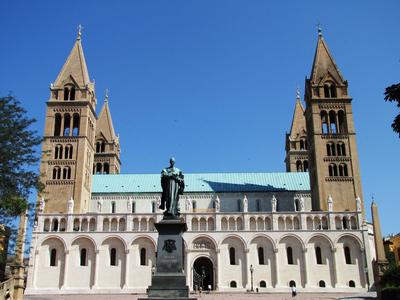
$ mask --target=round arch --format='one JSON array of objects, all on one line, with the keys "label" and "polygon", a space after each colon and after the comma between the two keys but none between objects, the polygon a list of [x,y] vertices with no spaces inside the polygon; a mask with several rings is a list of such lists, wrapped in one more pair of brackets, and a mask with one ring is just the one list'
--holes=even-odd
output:
[{"label": "round arch", "polygon": [[109,235],[102,239],[102,240],[99,244],[99,245],[103,245],[106,241],[110,239],[114,239],[118,240],[123,244],[124,248],[124,250],[127,250],[128,249],[125,240],[123,240],[120,236],[114,235]]},{"label": "round arch", "polygon": [[130,245],[131,245],[141,238],[149,240],[153,245],[156,250],[157,248],[157,244],[153,238],[151,236],[143,234],[143,235],[136,236],[129,244]]},{"label": "round arch", "polygon": [[255,239],[260,238],[265,238],[271,243],[274,250],[274,251],[277,250],[276,244],[275,243],[271,237],[267,235],[259,233],[257,234],[256,234],[247,240],[247,245],[250,245]]},{"label": "round arch", "polygon": [[223,237],[223,238],[218,244],[218,248],[220,248],[220,247],[224,242],[226,240],[230,238],[234,238],[240,240],[242,243],[245,250],[246,248],[247,250],[248,246],[245,240],[240,236],[236,234],[230,234],[228,235]]},{"label": "round arch", "polygon": [[308,245],[310,241],[314,238],[319,237],[325,240],[329,243],[331,250],[334,250],[334,244],[331,239],[327,236],[323,234],[319,233],[314,233],[316,234],[313,234],[306,240],[305,245]]},{"label": "round arch", "polygon": [[282,242],[282,240],[288,237],[291,237],[295,239],[300,242],[301,246],[302,246],[302,250],[305,250],[306,248],[304,241],[298,236],[294,234],[290,233],[286,233],[288,234],[285,234],[279,239],[278,244]]},{"label": "round arch", "polygon": [[336,238],[334,242],[334,245],[336,245],[338,244],[340,239],[346,237],[348,237],[352,239],[356,240],[361,250],[364,250],[364,247],[362,242],[359,237],[351,233],[343,233]]},{"label": "round arch", "polygon": [[85,235],[80,235],[76,237],[71,240],[70,245],[71,247],[77,240],[81,239],[85,239],[91,242],[93,246],[94,250],[94,251],[98,251],[98,247],[97,244],[94,239],[89,236]]},{"label": "round arch", "polygon": [[64,240],[58,236],[54,235],[51,235],[46,237],[41,241],[40,246],[41,246],[46,242],[49,240],[54,239],[58,240],[63,245],[64,249],[65,252],[67,250],[67,246]]},{"label": "round arch", "polygon": [[187,242],[188,246],[189,244],[191,249],[192,249],[193,242],[200,238],[204,238],[210,240],[213,244],[215,249],[217,249],[218,245],[218,244],[213,237],[210,236],[205,234],[200,234],[198,235],[197,235]]}]

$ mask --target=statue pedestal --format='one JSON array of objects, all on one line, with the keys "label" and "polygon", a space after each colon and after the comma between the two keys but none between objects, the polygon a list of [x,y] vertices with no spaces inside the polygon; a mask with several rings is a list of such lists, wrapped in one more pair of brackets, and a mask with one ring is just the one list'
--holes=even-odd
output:
[{"label": "statue pedestal", "polygon": [[154,225],[159,233],[157,247],[156,267],[152,279],[151,286],[147,288],[148,299],[155,300],[163,299],[178,300],[196,300],[196,298],[189,298],[189,288],[186,284],[186,277],[184,269],[184,243],[182,235],[187,229],[186,223],[183,222],[179,219],[172,219],[168,220],[164,220]]}]

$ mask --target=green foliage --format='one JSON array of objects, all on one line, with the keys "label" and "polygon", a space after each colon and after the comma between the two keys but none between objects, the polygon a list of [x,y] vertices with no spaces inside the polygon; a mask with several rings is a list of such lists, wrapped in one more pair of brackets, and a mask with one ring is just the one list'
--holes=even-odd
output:
[{"label": "green foliage", "polygon": [[0,196],[0,222],[4,222],[4,219],[17,216],[24,212],[28,207],[27,199],[29,194],[33,188],[41,189],[38,173],[32,170],[37,169],[37,164],[39,157],[35,149],[41,142],[41,138],[37,135],[36,131],[31,131],[30,126],[37,120],[26,117],[26,110],[21,106],[19,101],[14,96],[10,95],[5,97],[0,98]]},{"label": "green foliage", "polygon": [[386,288],[387,287],[399,287],[400,289],[400,266],[398,266],[395,264],[391,264],[387,270],[385,272],[381,279],[381,283],[382,287]]},{"label": "green foliage", "polygon": [[[385,97],[385,101],[393,102],[397,102],[397,107],[400,108],[400,83],[396,84],[394,84],[386,88],[384,93]],[[399,138],[400,136],[400,114],[398,114],[395,118],[392,124],[393,131],[399,134]]]},{"label": "green foliage", "polygon": [[387,287],[389,288],[384,288],[382,291],[382,299],[385,300],[400,300],[400,288],[398,287]]}]

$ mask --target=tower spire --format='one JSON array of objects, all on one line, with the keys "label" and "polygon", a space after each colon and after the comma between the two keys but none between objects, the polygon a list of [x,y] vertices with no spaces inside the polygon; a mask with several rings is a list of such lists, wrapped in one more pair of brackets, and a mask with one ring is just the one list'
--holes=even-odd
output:
[{"label": "tower spire", "polygon": [[82,29],[84,28],[80,23],[77,28],[78,29],[78,33],[77,40],[80,40],[81,38],[82,33]]},{"label": "tower spire", "polygon": [[107,87],[105,90],[105,98],[104,102],[107,103],[109,98],[109,90]]},{"label": "tower spire", "polygon": [[322,28],[321,23],[318,23],[317,28],[318,32],[318,36],[320,37],[324,36],[322,34]]}]

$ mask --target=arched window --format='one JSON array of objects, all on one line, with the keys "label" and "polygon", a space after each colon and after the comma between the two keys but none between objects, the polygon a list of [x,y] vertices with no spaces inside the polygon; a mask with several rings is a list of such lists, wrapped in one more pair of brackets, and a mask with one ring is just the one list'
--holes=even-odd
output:
[{"label": "arched window", "polygon": [[62,159],[62,155],[63,149],[62,145],[58,144],[55,147],[55,152],[54,159]]},{"label": "arched window", "polygon": [[347,131],[346,125],[346,121],[345,114],[343,110],[339,110],[338,113],[338,124],[339,132],[342,133],[346,133]]},{"label": "arched window", "polygon": [[50,256],[50,266],[57,266],[57,253],[56,249],[52,248],[54,249],[51,249]]},{"label": "arched window", "polygon": [[96,166],[96,174],[102,174],[102,164],[101,163],[97,163]]},{"label": "arched window", "polygon": [[320,114],[321,116],[321,124],[322,134],[327,134],[329,133],[328,122],[328,115],[326,111],[324,109],[323,112],[322,110]]},{"label": "arched window", "polygon": [[155,213],[156,211],[156,206],[155,202],[152,202],[151,205],[151,209],[152,213]]},{"label": "arched window", "polygon": [[335,84],[331,84],[329,89],[330,93],[330,97],[332,98],[336,98],[336,88]]},{"label": "arched window", "polygon": [[196,201],[193,201],[192,204],[192,210],[195,211],[197,207],[197,205]]},{"label": "arched window", "polygon": [[99,153],[100,151],[100,143],[98,140],[96,143],[96,153]]},{"label": "arched window", "polygon": [[304,172],[308,172],[308,162],[309,161],[305,160],[303,162],[303,170]]},{"label": "arched window", "polygon": [[54,127],[54,136],[60,136],[61,132],[61,114],[57,113],[55,116]]},{"label": "arched window", "polygon": [[109,168],[110,170],[109,166],[109,163],[104,163],[103,170],[103,174],[109,174]]},{"label": "arched window", "polygon": [[230,284],[231,289],[232,288],[236,288],[237,286],[237,285],[236,281],[231,281]]},{"label": "arched window", "polygon": [[341,143],[341,150],[342,156],[346,156],[346,151],[345,144],[343,143]]},{"label": "arched window", "polygon": [[333,142],[328,142],[326,148],[327,146],[327,156],[334,156],[336,155],[335,146]]},{"label": "arched window", "polygon": [[339,176],[344,176],[343,164],[340,164],[339,167]]},{"label": "arched window", "polygon": [[77,136],[79,135],[80,119],[80,118],[79,114],[75,113],[74,115],[73,113],[73,127],[72,134],[73,136]]},{"label": "arched window", "polygon": [[258,259],[259,265],[263,265],[265,264],[264,257],[264,251],[263,247],[259,247],[258,250]]},{"label": "arched window", "polygon": [[330,85],[326,84],[324,86],[324,94],[325,98],[330,98],[330,91],[329,86]]},{"label": "arched window", "polygon": [[57,219],[54,219],[52,223],[52,231],[56,232],[57,230],[58,232],[58,224],[59,226],[58,221]]},{"label": "arched window", "polygon": [[320,247],[316,247],[315,249],[316,261],[317,264],[322,264],[322,254],[321,249]]},{"label": "arched window", "polygon": [[337,154],[339,156],[343,156],[342,151],[342,145],[344,144],[340,142],[336,144]]},{"label": "arched window", "polygon": [[66,113],[65,115],[64,113],[64,123],[63,136],[70,136],[70,132],[71,118],[70,114]]},{"label": "arched window", "polygon": [[293,280],[292,279],[289,283],[289,286],[292,287],[296,287],[296,282]]},{"label": "arched window", "polygon": [[337,132],[337,130],[336,115],[335,111],[331,110],[329,113],[329,125],[330,125],[329,129],[331,134],[336,134]]},{"label": "arched window", "polygon": [[103,140],[100,145],[101,147],[100,148],[100,152],[103,153],[105,152],[105,143]]},{"label": "arched window", "polygon": [[116,205],[115,201],[112,201],[111,204],[111,213],[115,213],[116,211]]},{"label": "arched window", "polygon": [[355,286],[356,286],[354,281],[352,280],[350,280],[349,283],[349,287],[355,288]]},{"label": "arched window", "polygon": [[293,265],[294,264],[293,259],[293,251],[291,247],[287,247],[286,250],[287,258],[287,262],[289,265]]},{"label": "arched window", "polygon": [[146,258],[146,250],[145,248],[141,248],[140,253],[140,265],[144,266],[147,265]]},{"label": "arched window", "polygon": [[[335,169],[336,165],[334,164],[330,164],[329,167],[329,176],[338,176],[336,175],[335,174]],[[337,170],[336,171],[337,173]]]},{"label": "arched window", "polygon": [[319,283],[319,287],[326,287],[326,285],[324,281],[322,280],[320,280]]},{"label": "arched window", "polygon": [[87,250],[84,248],[82,248],[80,252],[80,266],[87,266]]},{"label": "arched window", "polygon": [[257,212],[260,212],[261,210],[261,203],[260,199],[257,199],[256,202],[256,208]]},{"label": "arched window", "polygon": [[259,284],[260,288],[266,288],[266,282],[262,280],[262,282],[261,280]]},{"label": "arched window", "polygon": [[63,170],[63,179],[71,179],[71,169],[68,165],[67,167],[64,167]]},{"label": "arched window", "polygon": [[295,209],[295,211],[300,211],[300,203],[299,199],[295,199],[294,203]]},{"label": "arched window", "polygon": [[338,169],[336,164],[332,164],[333,168],[333,176],[338,176]]},{"label": "arched window", "polygon": [[69,98],[69,88],[68,87],[64,87],[64,100],[68,100]]},{"label": "arched window", "polygon": [[349,176],[348,171],[347,164],[343,164],[344,176]]},{"label": "arched window", "polygon": [[61,168],[59,166],[55,166],[53,169],[53,177],[51,178],[56,179],[60,179],[61,177]]},{"label": "arched window", "polygon": [[70,90],[69,100],[75,100],[75,93],[76,91],[74,86],[72,86]]},{"label": "arched window", "polygon": [[347,219],[348,218],[344,217],[342,219],[342,228],[344,229],[348,229],[348,224]]},{"label": "arched window", "polygon": [[135,213],[135,202],[132,202],[131,213]]},{"label": "arched window", "polygon": [[305,150],[305,146],[304,141],[302,138],[300,141],[300,150]]},{"label": "arched window", "polygon": [[234,265],[236,264],[235,249],[234,247],[230,247],[229,250],[230,265]]},{"label": "arched window", "polygon": [[352,264],[351,257],[351,255],[350,248],[347,246],[344,247],[344,252],[346,264]]},{"label": "arched window", "polygon": [[111,248],[110,251],[110,265],[112,266],[116,266],[117,264],[117,257],[116,257],[117,255],[116,248]]},{"label": "arched window", "polygon": [[302,172],[303,170],[302,162],[299,160],[297,160],[296,163],[296,168],[297,172]]},{"label": "arched window", "polygon": [[237,201],[237,210],[238,212],[242,211],[242,201],[243,200],[239,199]]},{"label": "arched window", "polygon": [[72,159],[73,153],[73,149],[72,145],[69,144],[65,146],[65,150],[64,157],[66,159]]}]

